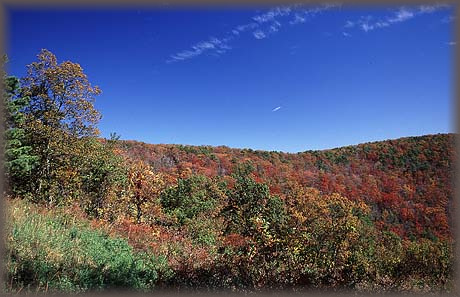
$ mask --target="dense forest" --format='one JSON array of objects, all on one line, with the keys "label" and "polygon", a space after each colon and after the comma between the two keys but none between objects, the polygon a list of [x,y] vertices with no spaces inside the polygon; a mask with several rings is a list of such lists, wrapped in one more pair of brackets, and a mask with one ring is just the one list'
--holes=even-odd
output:
[{"label": "dense forest", "polygon": [[429,135],[368,143],[326,150],[289,153],[205,146],[154,144],[121,140],[115,133],[108,139],[101,138],[96,126],[101,117],[93,103],[102,90],[91,84],[79,64],[68,61],[59,63],[51,52],[42,49],[36,61],[27,66],[27,75],[20,79],[5,75],[5,153],[7,221],[4,290],[8,292],[57,291],[76,292],[105,289],[160,290],[229,290],[241,292],[278,289],[297,290],[315,289],[338,290],[348,289],[366,292],[449,292],[453,291],[454,243],[452,231],[454,204],[453,180],[455,155],[454,134]]}]

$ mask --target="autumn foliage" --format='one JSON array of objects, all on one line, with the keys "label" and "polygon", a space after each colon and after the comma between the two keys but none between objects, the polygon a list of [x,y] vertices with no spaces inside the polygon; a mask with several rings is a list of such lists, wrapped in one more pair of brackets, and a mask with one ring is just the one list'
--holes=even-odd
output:
[{"label": "autumn foliage", "polygon": [[147,144],[135,141],[121,141],[115,134],[109,139],[99,139],[96,125],[101,115],[94,108],[94,99],[100,92],[99,88],[90,84],[80,65],[69,61],[60,63],[51,52],[43,50],[21,81],[10,78],[4,101],[8,111],[6,140],[7,144],[8,212],[12,218],[7,237],[7,290],[51,290],[80,291],[116,288],[151,290],[160,288],[250,291],[272,289],[349,289],[372,292],[395,291],[451,291],[454,265],[452,224],[454,207],[453,179],[455,155],[453,133],[404,138],[319,151],[307,151],[295,154],[223,147]]}]

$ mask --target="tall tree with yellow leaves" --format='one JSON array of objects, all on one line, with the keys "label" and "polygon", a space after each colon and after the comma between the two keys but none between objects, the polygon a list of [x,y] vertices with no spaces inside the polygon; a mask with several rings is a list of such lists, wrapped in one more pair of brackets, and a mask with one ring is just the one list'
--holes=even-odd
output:
[{"label": "tall tree with yellow leaves", "polygon": [[[22,80],[22,95],[30,98],[29,104],[24,110],[26,118],[26,131],[29,143],[33,146],[35,155],[39,156],[39,165],[35,169],[33,182],[35,190],[34,198],[52,205],[60,202],[63,196],[70,197],[76,195],[78,171],[81,169],[79,165],[84,157],[82,140],[99,135],[96,126],[101,116],[94,106],[95,97],[101,93],[100,89],[96,86],[92,86],[82,68],[79,64],[68,61],[58,63],[55,55],[47,50],[42,50],[38,56],[38,61],[31,63],[27,68],[27,74]],[[63,175],[67,176],[66,180],[71,188],[63,186],[62,180]]]}]

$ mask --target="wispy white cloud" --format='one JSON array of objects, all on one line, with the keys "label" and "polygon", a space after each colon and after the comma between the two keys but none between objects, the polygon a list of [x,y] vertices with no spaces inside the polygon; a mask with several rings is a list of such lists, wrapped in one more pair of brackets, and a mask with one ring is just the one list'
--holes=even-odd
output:
[{"label": "wispy white cloud", "polygon": [[357,27],[366,32],[373,31],[373,30],[387,27],[410,20],[420,15],[433,13],[439,10],[450,6],[446,4],[436,4],[434,5],[421,5],[415,8],[410,9],[405,7],[401,7],[393,13],[393,14],[380,19],[375,19],[371,16],[362,16],[357,20],[353,21],[349,20],[345,23],[344,28],[347,29]]},{"label": "wispy white cloud", "polygon": [[282,106],[280,106],[275,108],[271,111],[274,112],[276,112],[277,111],[282,108],[280,107]]},{"label": "wispy white cloud", "polygon": [[254,37],[257,39],[263,39],[267,37],[267,36],[264,32],[260,30],[257,30],[253,32]]},{"label": "wispy white cloud", "polygon": [[[238,38],[243,34],[249,32],[256,39],[264,39],[280,30],[285,22],[293,25],[305,22],[308,17],[312,17],[321,12],[339,6],[338,4],[325,4],[317,7],[307,8],[300,4],[295,4],[288,6],[276,7],[264,13],[252,17],[252,22],[236,26],[219,39],[214,37],[197,43],[190,48],[176,53],[170,56],[166,62],[169,63],[187,60],[208,52],[212,54],[217,55],[225,53],[231,49],[230,42]],[[285,19],[291,17],[290,22]]]},{"label": "wispy white cloud", "polygon": [[240,25],[236,27],[236,30],[239,32],[244,32],[248,30],[257,28],[260,25],[257,23],[250,23],[248,24]]},{"label": "wispy white cloud", "polygon": [[272,9],[266,13],[251,18],[260,24],[268,22],[275,21],[276,18],[281,16],[285,16],[290,14],[294,7],[299,6],[298,4],[296,5],[284,7],[276,7]]},{"label": "wispy white cloud", "polygon": [[[411,11],[404,9],[406,8],[401,8],[400,10],[396,12],[394,17],[387,20],[389,24],[390,23],[396,23],[403,22],[412,18],[415,16],[415,13]],[[434,11],[434,8],[429,9],[431,10],[426,10],[422,9],[425,13],[429,13]]]},{"label": "wispy white cloud", "polygon": [[274,21],[270,26],[269,28],[270,32],[275,32],[279,31],[280,27],[282,26],[281,23],[277,22],[279,21]]},{"label": "wispy white cloud", "polygon": [[192,58],[196,56],[200,55],[205,52],[212,50],[218,53],[224,53],[232,48],[227,43],[233,39],[229,36],[222,39],[220,39],[213,37],[205,41],[198,42],[198,43],[192,46],[190,50],[185,50],[172,55],[170,60],[167,60],[167,62],[180,61]]},{"label": "wispy white cloud", "polygon": [[355,26],[355,22],[353,22],[349,20],[347,20],[346,25],[345,23],[344,28],[351,28]]},{"label": "wispy white cloud", "polygon": [[363,31],[367,32],[380,28],[388,27],[394,24],[406,21],[414,17],[415,13],[405,8],[400,8],[399,10],[394,13],[394,15],[384,18],[386,19],[374,21],[362,20],[360,22],[360,27]]},{"label": "wispy white cloud", "polygon": [[456,42],[452,41],[450,42],[448,42],[447,45],[453,46],[457,44]]},{"label": "wispy white cloud", "polygon": [[[188,49],[183,50],[171,55],[166,62],[169,63],[187,60],[201,55],[207,53],[217,56],[226,53],[232,49],[231,43],[245,34],[249,34],[254,38],[258,40],[265,39],[278,32],[283,28],[285,24],[294,25],[305,23],[310,19],[323,12],[333,8],[340,7],[340,4],[326,4],[315,7],[308,7],[298,4],[287,6],[282,6],[271,9],[264,13],[253,16],[249,22],[245,24],[238,25],[222,35],[220,38],[212,37],[196,43]],[[347,20],[343,27],[342,35],[346,37],[351,37],[350,29],[356,29],[368,32],[378,29],[392,26],[396,24],[405,22],[420,15],[433,13],[443,8],[450,7],[448,4],[438,4],[434,5],[422,5],[412,8],[401,7],[386,17],[378,18],[368,15],[362,16],[355,20]],[[452,21],[452,17],[444,21]]]},{"label": "wispy white cloud", "polygon": [[306,22],[306,17],[301,16],[301,15],[296,13],[293,20],[292,19],[289,23],[292,25]]},{"label": "wispy white cloud", "polygon": [[313,17],[322,12],[330,9],[339,7],[342,5],[338,3],[328,3],[330,4],[325,4],[321,6],[307,9],[298,10],[295,12],[294,17],[289,23],[292,25],[300,24],[301,23],[305,23],[309,17]]},{"label": "wispy white cloud", "polygon": [[419,12],[422,13],[430,13],[434,12],[439,9],[442,8],[448,7],[450,5],[444,4],[437,4],[433,5],[422,5],[418,7]]}]

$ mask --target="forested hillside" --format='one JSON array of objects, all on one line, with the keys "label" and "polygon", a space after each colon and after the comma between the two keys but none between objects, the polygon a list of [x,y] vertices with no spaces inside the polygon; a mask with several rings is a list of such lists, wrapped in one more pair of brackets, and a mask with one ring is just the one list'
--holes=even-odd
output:
[{"label": "forested hillside", "polygon": [[69,61],[59,62],[52,52],[42,50],[35,61],[27,66],[27,75],[20,79],[5,75],[5,170],[7,181],[5,205],[7,210],[5,291],[10,292],[59,291],[74,292],[109,289],[124,289],[148,291],[161,289],[254,291],[276,289],[298,290],[317,289],[333,290],[348,289],[366,292],[405,291],[452,292],[454,262],[452,224],[454,205],[453,180],[455,155],[453,134],[430,135],[377,142],[321,151],[309,151],[293,154],[221,147],[149,144],[133,141],[121,141],[115,133],[108,139],[101,139],[96,125],[102,116],[93,105],[101,90],[93,86],[79,64]]},{"label": "forested hillside", "polygon": [[314,187],[324,194],[338,193],[354,201],[364,201],[372,209],[371,217],[379,229],[389,230],[403,237],[418,238],[447,238],[451,236],[449,227],[452,217],[454,157],[454,134],[438,134],[369,143],[319,151],[307,151],[295,154],[279,152],[257,151],[249,149],[233,149],[225,147],[170,145],[155,145],[132,141],[123,141],[120,146],[128,157],[148,163],[156,171],[164,173],[173,180],[179,176],[195,174],[206,176],[210,178],[230,176],[236,164],[247,162],[254,167],[253,175],[255,179],[268,185],[271,193],[284,198],[289,194],[289,185],[296,184],[302,187]]}]

